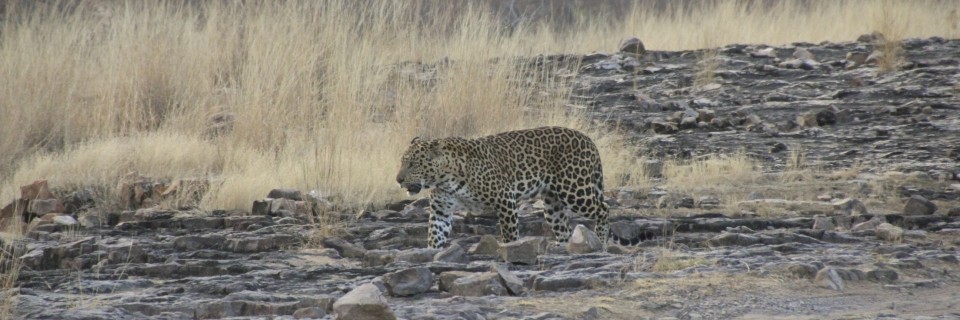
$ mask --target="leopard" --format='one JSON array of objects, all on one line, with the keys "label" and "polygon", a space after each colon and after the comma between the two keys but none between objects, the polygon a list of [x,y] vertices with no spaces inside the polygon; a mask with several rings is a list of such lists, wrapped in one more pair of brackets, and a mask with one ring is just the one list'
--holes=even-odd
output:
[{"label": "leopard", "polygon": [[554,126],[511,131],[475,138],[451,137],[432,139],[416,137],[410,143],[402,157],[396,181],[412,197],[429,188],[427,244],[429,248],[442,248],[450,240],[453,214],[457,212],[485,213],[496,212],[500,243],[511,243],[519,238],[518,209],[520,202],[539,196],[544,204],[544,219],[552,231],[557,245],[566,243],[571,233],[569,211],[595,221],[594,231],[601,240],[605,250],[608,238],[624,245],[635,245],[644,240],[642,236],[631,239],[611,235],[608,220],[609,207],[604,198],[603,172],[600,154],[596,145],[587,135],[575,129]]}]

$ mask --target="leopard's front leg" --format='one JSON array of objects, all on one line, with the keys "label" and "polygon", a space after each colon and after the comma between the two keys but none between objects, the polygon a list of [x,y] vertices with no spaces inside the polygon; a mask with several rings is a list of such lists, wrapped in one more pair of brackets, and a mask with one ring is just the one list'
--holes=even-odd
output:
[{"label": "leopard's front leg", "polygon": [[428,226],[428,248],[441,248],[447,241],[450,237],[452,226],[452,215],[456,207],[453,201],[432,195],[430,199],[430,204]]}]

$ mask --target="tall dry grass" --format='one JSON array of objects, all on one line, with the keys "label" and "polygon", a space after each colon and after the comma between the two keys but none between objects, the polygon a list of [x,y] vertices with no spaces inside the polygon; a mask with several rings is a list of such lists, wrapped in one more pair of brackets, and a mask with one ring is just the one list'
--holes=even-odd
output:
[{"label": "tall dry grass", "polygon": [[[781,2],[769,7],[734,1],[658,7],[641,2],[627,9],[621,19],[610,13],[570,14],[562,20],[546,17],[535,23],[507,23],[481,2],[453,5],[424,1],[330,1],[263,2],[121,1],[4,2],[0,28],[0,203],[16,197],[18,186],[43,177],[55,186],[78,185],[112,186],[129,171],[167,178],[206,177],[215,181],[203,204],[211,208],[246,208],[273,187],[317,189],[326,194],[336,194],[348,205],[380,204],[403,196],[393,182],[400,155],[413,136],[477,135],[544,125],[563,125],[587,131],[599,142],[610,185],[637,184],[644,179],[631,148],[623,148],[622,135],[594,126],[565,105],[568,83],[554,75],[559,67],[577,71],[575,65],[554,64],[536,67],[512,58],[547,53],[612,50],[623,36],[638,35],[650,49],[687,49],[702,46],[703,37],[693,36],[711,29],[713,42],[785,43],[795,41],[847,40],[878,29],[884,19],[904,20],[901,37],[940,35],[950,32],[949,1],[876,2],[872,1]],[[208,134],[214,116],[232,118],[231,130],[215,137]]]}]

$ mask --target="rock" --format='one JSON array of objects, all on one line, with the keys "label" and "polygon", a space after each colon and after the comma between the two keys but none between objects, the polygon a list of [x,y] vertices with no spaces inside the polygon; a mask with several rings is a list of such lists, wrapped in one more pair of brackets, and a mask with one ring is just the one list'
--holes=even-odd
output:
[{"label": "rock", "polygon": [[822,126],[833,125],[837,123],[837,117],[836,113],[830,110],[820,110],[815,115],[817,125]]},{"label": "rock", "polygon": [[864,64],[872,65],[876,65],[880,63],[884,58],[885,54],[881,51],[877,50],[875,50],[868,55],[864,62]]},{"label": "rock", "polygon": [[902,240],[905,231],[901,228],[888,223],[883,223],[876,227],[876,234],[877,238],[884,240],[893,242]]},{"label": "rock", "polygon": [[[786,151],[788,150],[788,146],[784,143],[780,142],[776,142],[770,149],[770,153],[777,153],[781,152]],[[786,131],[790,131],[788,130],[783,130]]]},{"label": "rock", "polygon": [[856,51],[852,52],[848,52],[845,58],[845,60],[849,62],[851,67],[859,66],[864,64],[869,54],[863,51]]},{"label": "rock", "polygon": [[799,278],[808,279],[813,279],[817,276],[818,271],[816,267],[812,265],[804,263],[796,263],[788,266],[787,269],[788,273]]},{"label": "rock", "polygon": [[461,271],[448,271],[440,274],[438,278],[438,287],[440,291],[450,292],[451,288],[456,280],[465,277],[475,274],[473,272]]},{"label": "rock", "polygon": [[467,262],[466,255],[465,257],[466,251],[459,245],[454,243],[445,248],[435,254],[432,261],[441,262],[463,263]]},{"label": "rock", "polygon": [[546,247],[547,241],[542,237],[528,237],[524,237],[516,241],[505,244],[501,244],[497,251],[500,257],[507,262],[514,263],[518,263],[530,265],[536,264],[540,253],[546,252]]},{"label": "rock", "polygon": [[324,318],[327,314],[325,309],[317,307],[310,307],[306,308],[301,308],[296,310],[292,315],[294,319],[317,319]]},{"label": "rock", "polygon": [[295,201],[302,201],[303,199],[302,195],[300,190],[287,188],[281,188],[277,189],[273,189],[268,193],[267,197],[274,199],[287,199]]},{"label": "rock", "polygon": [[796,119],[797,124],[802,127],[814,127],[832,125],[836,124],[837,120],[837,116],[833,111],[824,109],[826,110],[813,111],[807,112],[800,116]]},{"label": "rock", "polygon": [[362,266],[367,267],[374,267],[383,266],[391,263],[395,261],[397,253],[397,251],[393,250],[369,250],[364,253]]},{"label": "rock", "polygon": [[955,217],[960,216],[960,206],[956,207],[954,207],[949,210],[947,214],[947,215],[951,217]]},{"label": "rock", "polygon": [[695,208],[695,202],[693,198],[683,194],[675,193],[669,193],[662,196],[658,200],[656,206],[658,208]]},{"label": "rock", "polygon": [[814,223],[811,229],[818,230],[822,230],[831,231],[835,229],[836,227],[833,221],[833,218],[828,216],[815,216],[814,219]]},{"label": "rock", "polygon": [[821,287],[831,289],[837,291],[844,291],[844,284],[842,279],[838,273],[837,270],[832,267],[826,267],[818,271],[814,279],[814,284]]},{"label": "rock", "polygon": [[676,125],[670,123],[659,121],[655,121],[650,123],[650,127],[655,133],[660,134],[671,134],[675,133],[679,130]]},{"label": "rock", "polygon": [[79,213],[77,221],[78,221],[79,225],[85,228],[96,228],[105,227],[109,226],[110,221],[107,215],[103,212],[95,209]]},{"label": "rock", "polygon": [[5,226],[9,226],[11,222],[16,220],[23,221],[28,217],[25,217],[26,213],[26,208],[28,205],[28,200],[24,199],[16,199],[2,208],[0,211],[0,227]]},{"label": "rock", "polygon": [[759,49],[751,52],[748,54],[752,57],[759,58],[777,58],[774,48],[768,48],[770,47],[761,49]]},{"label": "rock", "polygon": [[721,203],[719,198],[715,196],[709,195],[711,196],[702,196],[697,200],[696,206],[703,209],[715,209],[719,208]]},{"label": "rock", "polygon": [[270,214],[270,210],[272,205],[272,201],[266,200],[254,200],[251,210],[251,215],[265,216]]},{"label": "rock", "polygon": [[71,193],[62,200],[65,209],[65,213],[69,213],[72,214],[84,209],[91,209],[95,204],[93,191],[86,189],[80,189],[82,190],[75,191]]},{"label": "rock", "polygon": [[31,201],[39,199],[55,199],[54,195],[49,191],[48,182],[49,181],[41,179],[35,181],[30,184],[26,185],[20,187],[21,194],[20,199]]},{"label": "rock", "polygon": [[522,294],[525,290],[524,283],[514,274],[505,266],[497,263],[492,263],[491,267],[492,271],[497,273],[502,283],[507,289],[511,293],[509,294],[518,295]]},{"label": "rock", "polygon": [[28,212],[37,215],[43,215],[49,213],[55,213],[53,212],[61,213],[65,211],[62,205],[58,199],[37,199],[29,201],[29,205]]},{"label": "rock", "polygon": [[502,284],[500,275],[495,272],[485,272],[481,273],[476,273],[456,279],[450,286],[448,291],[452,294],[462,296],[485,296],[490,295],[503,296],[508,294],[508,290]]},{"label": "rock", "polygon": [[120,200],[126,209],[132,210],[145,207],[150,207],[158,203],[160,194],[166,189],[166,182],[141,175],[135,172],[130,172],[118,182],[118,188],[120,195]]},{"label": "rock", "polygon": [[904,214],[909,215],[925,215],[932,214],[938,210],[937,206],[932,202],[928,200],[924,197],[919,195],[912,195],[907,201],[904,208]]},{"label": "rock", "polygon": [[711,246],[717,247],[724,246],[746,246],[754,244],[760,243],[761,239],[759,237],[752,235],[736,233],[728,233],[724,232],[708,240],[707,239],[707,244]]},{"label": "rock", "polygon": [[815,61],[808,59],[792,59],[779,63],[778,65],[780,68],[793,69],[814,70],[820,64]]},{"label": "rock", "polygon": [[333,237],[324,238],[322,242],[324,247],[333,249],[337,251],[342,257],[351,258],[363,258],[366,252],[366,250],[359,246],[353,244],[341,238]]},{"label": "rock", "polygon": [[280,212],[282,211],[297,212],[297,206],[296,201],[288,199],[283,198],[279,198],[270,200],[270,207],[269,214],[276,216],[281,216]]},{"label": "rock", "polygon": [[386,320],[397,319],[387,303],[386,299],[375,285],[368,283],[360,286],[352,290],[335,302],[333,306],[333,310],[338,319],[365,320]]},{"label": "rock", "polygon": [[431,262],[437,254],[441,252],[441,249],[421,248],[417,248],[413,249],[405,250],[398,252],[396,256],[396,261],[403,261],[417,264]]},{"label": "rock", "polygon": [[596,252],[602,248],[603,243],[596,234],[596,233],[579,223],[575,228],[568,241],[566,247],[569,253],[580,254]]},{"label": "rock", "polygon": [[683,117],[679,123],[679,127],[682,129],[691,129],[696,128],[698,123],[697,118],[693,117]]},{"label": "rock", "polygon": [[52,221],[56,224],[66,226],[71,226],[76,225],[79,223],[72,216],[66,215],[58,215],[54,217],[53,217]]},{"label": "rock", "polygon": [[845,199],[839,200],[832,203],[834,210],[834,214],[858,216],[864,215],[869,213],[865,205],[859,200],[855,198],[847,198]]},{"label": "rock", "polygon": [[873,33],[860,35],[857,39],[857,42],[861,42],[873,44],[885,42],[886,38],[883,33],[878,31],[874,31]]},{"label": "rock", "polygon": [[887,222],[885,218],[881,216],[874,216],[871,220],[853,225],[850,230],[853,231],[874,230],[880,225]]},{"label": "rock", "polygon": [[799,47],[794,50],[792,57],[803,60],[815,60],[814,55],[808,50],[805,48]]},{"label": "rock", "polygon": [[469,253],[475,255],[496,255],[499,248],[499,245],[496,237],[492,235],[483,235],[478,243],[471,246]]},{"label": "rock", "polygon": [[409,296],[419,294],[428,291],[433,284],[435,279],[434,274],[427,267],[420,267],[416,268],[411,268],[389,273],[383,275],[383,281],[390,295],[395,296]]},{"label": "rock", "polygon": [[642,54],[646,52],[645,47],[641,40],[635,37],[624,39],[621,43],[619,47],[619,52],[622,52],[636,54]]},{"label": "rock", "polygon": [[642,169],[644,174],[648,177],[661,177],[662,175],[664,162],[658,159],[647,159],[641,163]]},{"label": "rock", "polygon": [[899,274],[895,270],[882,268],[881,269],[871,270],[866,273],[866,277],[870,280],[879,282],[886,283],[896,282],[899,278]]},{"label": "rock", "polygon": [[407,233],[403,228],[395,227],[385,227],[374,230],[363,240],[363,247],[369,249],[389,249],[393,248],[410,247],[405,245],[407,240],[409,237]]},{"label": "rock", "polygon": [[701,122],[705,122],[709,123],[711,121],[716,118],[716,113],[714,110],[710,109],[699,109],[697,110],[698,114],[697,120]]}]

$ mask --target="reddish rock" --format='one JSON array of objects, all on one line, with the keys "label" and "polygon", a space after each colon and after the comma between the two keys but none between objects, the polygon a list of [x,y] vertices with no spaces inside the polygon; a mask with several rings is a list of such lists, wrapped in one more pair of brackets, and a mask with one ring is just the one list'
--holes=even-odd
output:
[{"label": "reddish rock", "polygon": [[42,180],[37,180],[30,184],[26,185],[20,187],[21,193],[20,198],[25,200],[44,199],[48,199],[55,198],[49,190],[48,181],[41,179]]}]

